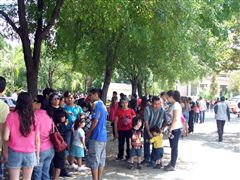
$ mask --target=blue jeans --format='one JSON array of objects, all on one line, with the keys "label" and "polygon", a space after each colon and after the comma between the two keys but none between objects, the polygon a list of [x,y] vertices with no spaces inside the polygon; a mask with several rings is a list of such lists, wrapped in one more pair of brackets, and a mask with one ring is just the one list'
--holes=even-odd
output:
[{"label": "blue jeans", "polygon": [[151,160],[150,146],[149,139],[150,139],[148,134],[145,128],[144,131],[144,161],[149,162],[150,164]]},{"label": "blue jeans", "polygon": [[34,167],[33,173],[32,176],[32,180],[50,180],[49,169],[50,169],[50,165],[54,156],[54,149],[52,148],[50,149],[49,149],[45,151],[40,152],[40,164],[38,166]]},{"label": "blue jeans", "polygon": [[204,123],[205,119],[205,111],[200,111],[200,123]]},{"label": "blue jeans", "polygon": [[174,167],[176,166],[176,162],[178,157],[178,147],[179,139],[181,135],[181,128],[178,129],[174,130],[173,129],[172,133],[174,136],[174,138],[172,139],[169,138],[171,150],[171,159],[170,164],[173,168]]}]

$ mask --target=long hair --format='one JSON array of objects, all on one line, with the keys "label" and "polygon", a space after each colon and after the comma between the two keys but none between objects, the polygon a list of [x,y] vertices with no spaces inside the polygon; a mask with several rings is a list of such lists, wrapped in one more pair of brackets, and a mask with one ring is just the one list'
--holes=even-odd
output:
[{"label": "long hair", "polygon": [[109,106],[114,107],[115,105],[116,100],[117,102],[117,97],[115,95],[113,98],[112,96],[111,105]]},{"label": "long hair", "polygon": [[27,137],[31,132],[31,125],[33,125],[35,131],[35,122],[34,113],[32,105],[32,98],[30,94],[26,92],[21,92],[18,97],[18,99],[16,103],[15,111],[18,113],[20,122],[20,133],[25,137]]},{"label": "long hair", "polygon": [[42,95],[37,95],[37,97],[36,98],[38,103],[41,103],[41,109],[46,110],[48,115],[51,117],[53,117],[53,111],[45,97]]}]

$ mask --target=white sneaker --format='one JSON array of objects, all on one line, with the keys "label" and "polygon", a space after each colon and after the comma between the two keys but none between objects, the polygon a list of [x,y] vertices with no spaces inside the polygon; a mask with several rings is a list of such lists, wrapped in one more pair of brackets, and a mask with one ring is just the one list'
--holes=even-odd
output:
[{"label": "white sneaker", "polygon": [[70,169],[78,169],[78,166],[77,165],[73,163],[74,164],[70,165]]},{"label": "white sneaker", "polygon": [[82,166],[80,168],[79,166],[77,170],[81,172],[82,171],[88,170],[89,168]]}]

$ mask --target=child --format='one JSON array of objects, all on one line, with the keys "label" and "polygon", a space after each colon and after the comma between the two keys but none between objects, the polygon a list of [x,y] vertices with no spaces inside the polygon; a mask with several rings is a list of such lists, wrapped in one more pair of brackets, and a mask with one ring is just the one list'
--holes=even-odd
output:
[{"label": "child", "polygon": [[133,127],[131,132],[130,141],[130,160],[129,169],[133,169],[134,167],[134,157],[137,156],[138,158],[138,163],[137,168],[140,169],[141,169],[141,164],[140,166],[141,161],[142,151],[142,118],[139,116],[137,116],[133,118]]},{"label": "child", "polygon": [[[86,170],[86,168],[84,167],[82,167],[82,159],[84,156],[84,148],[86,151],[85,138],[85,134],[83,129],[85,125],[85,119],[83,118],[79,118],[74,122],[73,131],[73,140],[72,145],[70,151],[70,161],[71,167],[80,171]],[[74,160],[73,158],[74,156],[77,160],[77,165],[74,164]]]},{"label": "child", "polygon": [[152,157],[155,162],[155,164],[154,168],[160,169],[162,166],[162,159],[164,150],[163,149],[163,135],[159,127],[157,126],[155,126],[151,128],[150,131],[152,133],[153,137],[154,138],[150,139],[150,143],[153,143]]},{"label": "child", "polygon": [[[66,150],[65,150],[61,152],[55,152],[55,155],[53,159],[54,168],[53,171],[53,180],[57,180],[59,177],[61,170],[65,170],[64,168],[65,156]],[[57,111],[56,112],[54,117],[56,118],[54,120],[56,125],[58,129],[58,130],[66,142],[66,134],[67,130],[66,117],[66,112],[62,109],[61,109]]]}]

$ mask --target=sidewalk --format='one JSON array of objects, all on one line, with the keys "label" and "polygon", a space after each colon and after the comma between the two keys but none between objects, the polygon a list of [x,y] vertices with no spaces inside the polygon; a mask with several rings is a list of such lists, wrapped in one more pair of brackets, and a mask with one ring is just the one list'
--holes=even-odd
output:
[{"label": "sidewalk", "polygon": [[[179,145],[179,156],[177,164],[176,171],[172,172],[166,172],[148,167],[145,167],[141,170],[127,170],[127,162],[116,162],[115,159],[117,152],[117,141],[108,140],[107,154],[108,156],[106,170],[103,179],[120,180],[137,179],[146,180],[156,179],[177,180],[202,180],[215,179],[219,180],[223,179],[236,180],[240,179],[239,171],[240,155],[240,119],[234,114],[231,123],[225,125],[225,132],[223,142],[218,142],[217,139],[216,124],[212,113],[208,113],[207,118],[204,124],[196,124],[194,133],[180,140]],[[169,142],[166,138],[164,141],[165,148],[164,159],[163,157],[164,165],[168,163],[170,152]],[[90,171],[85,174],[76,173],[76,178],[64,178],[67,179],[91,179]]]}]

